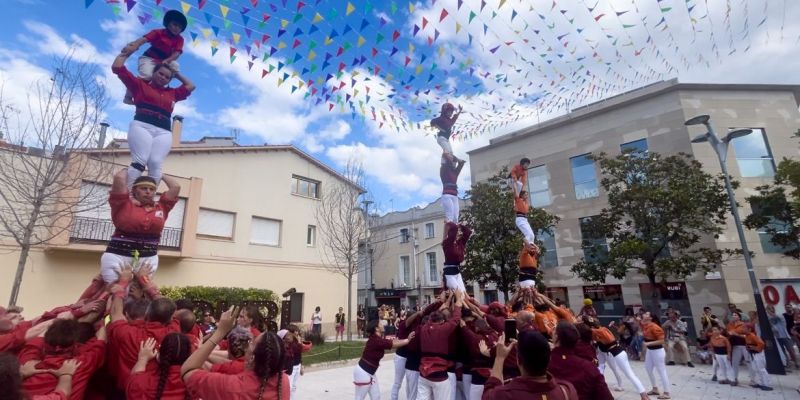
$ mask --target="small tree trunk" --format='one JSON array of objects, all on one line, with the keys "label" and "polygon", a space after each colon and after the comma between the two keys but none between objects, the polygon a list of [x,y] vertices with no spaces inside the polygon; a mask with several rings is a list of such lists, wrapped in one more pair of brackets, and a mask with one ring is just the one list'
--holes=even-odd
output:
[{"label": "small tree trunk", "polygon": [[655,275],[648,274],[648,279],[651,285],[652,293],[649,299],[645,300],[646,304],[645,305],[647,310],[650,312],[653,319],[658,321],[660,326],[660,291],[657,284]]},{"label": "small tree trunk", "polygon": [[500,288],[504,294],[504,298],[507,303],[510,298],[509,295],[510,286],[506,278],[505,263],[504,263],[500,265]]},{"label": "small tree trunk", "polygon": [[351,328],[352,306],[352,288],[353,274],[351,273],[348,278],[348,294],[347,315],[346,326],[347,332],[347,336],[348,342],[352,340]]},{"label": "small tree trunk", "polygon": [[20,289],[25,267],[30,248],[30,245],[22,245],[19,257],[14,281],[10,297],[8,304],[9,307],[16,305],[17,300]]}]

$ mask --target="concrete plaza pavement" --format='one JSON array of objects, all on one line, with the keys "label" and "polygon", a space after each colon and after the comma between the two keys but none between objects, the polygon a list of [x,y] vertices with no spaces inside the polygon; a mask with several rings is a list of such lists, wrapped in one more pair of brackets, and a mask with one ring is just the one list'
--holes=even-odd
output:
[{"label": "concrete plaza pavement", "polygon": [[[697,365],[695,369],[684,366],[668,366],[667,370],[671,384],[670,392],[673,400],[698,400],[702,399],[725,400],[777,400],[800,399],[797,389],[800,385],[800,372],[794,371],[783,376],[771,375],[773,391],[767,392],[749,386],[749,376],[747,366],[740,369],[739,386],[721,385],[712,381],[711,365]],[[299,378],[297,400],[337,400],[352,399],[354,395],[354,386],[352,382],[352,372],[355,361],[325,366],[306,368],[305,375]],[[393,354],[386,354],[376,375],[381,389],[381,399],[389,400],[394,376]],[[638,400],[639,396],[635,392],[631,383],[623,376],[623,384],[624,392],[612,392],[616,400]],[[643,362],[631,361],[632,368],[645,386],[649,388],[649,379],[645,371]],[[611,389],[615,383],[613,374],[607,367],[605,377]],[[401,388],[399,400],[405,399],[405,385]]]}]

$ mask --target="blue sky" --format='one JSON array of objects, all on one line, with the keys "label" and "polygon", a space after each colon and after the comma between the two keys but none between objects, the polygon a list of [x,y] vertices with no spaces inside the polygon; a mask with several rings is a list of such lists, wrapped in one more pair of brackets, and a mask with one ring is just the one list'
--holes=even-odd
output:
[{"label": "blue sky", "polygon": [[[146,0],[134,2],[130,14],[125,1],[94,0],[87,9],[85,0],[5,0],[0,28],[0,78],[6,100],[23,102],[30,83],[47,76],[54,58],[73,50],[76,57],[97,65],[112,100],[106,112],[115,137],[124,137],[133,109],[121,103],[123,87],[110,72],[110,62],[124,45],[159,25],[162,9],[188,7],[193,22],[184,34],[186,52],[179,60],[183,72],[197,83],[198,90],[175,110],[185,117],[184,140],[237,133],[241,144],[293,144],[337,169],[352,157],[362,161],[368,172],[368,185],[382,212],[435,201],[439,195],[438,160],[440,151],[426,123],[444,100],[463,105],[466,112],[459,122],[454,148],[457,155],[487,144],[489,139],[583,105],[655,81],[676,77],[687,82],[797,83],[799,26],[790,23],[800,17],[800,5],[792,1],[740,0],[563,0],[409,1],[227,0]],[[468,187],[468,171],[466,167],[459,186]]]}]

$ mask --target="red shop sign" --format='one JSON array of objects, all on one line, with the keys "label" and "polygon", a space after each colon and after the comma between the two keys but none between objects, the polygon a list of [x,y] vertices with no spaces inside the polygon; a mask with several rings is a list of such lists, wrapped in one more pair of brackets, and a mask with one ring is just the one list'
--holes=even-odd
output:
[{"label": "red shop sign", "polygon": [[793,285],[789,284],[782,287],[783,291],[779,290],[776,286],[770,284],[764,286],[762,292],[765,300],[767,304],[776,305],[781,305],[790,303],[795,304],[800,303],[800,297],[798,297]]}]

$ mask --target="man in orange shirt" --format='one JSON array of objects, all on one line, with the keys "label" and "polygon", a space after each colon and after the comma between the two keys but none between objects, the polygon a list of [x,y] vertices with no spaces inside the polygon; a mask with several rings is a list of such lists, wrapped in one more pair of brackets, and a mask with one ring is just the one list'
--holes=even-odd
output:
[{"label": "man in orange shirt", "polygon": [[540,293],[535,293],[535,303],[534,308],[535,310],[534,323],[538,331],[547,337],[552,339],[554,332],[559,321],[564,320],[574,324],[574,320],[569,312],[564,309],[557,306],[546,296]]},{"label": "man in orange shirt", "polygon": [[770,391],[774,389],[769,386],[770,380],[765,367],[766,363],[765,357],[763,352],[765,345],[762,339],[755,334],[749,326],[745,326],[745,337],[747,349],[751,356],[750,365],[750,372],[751,386],[766,391]]},{"label": "man in orange shirt", "polygon": [[520,288],[528,288],[535,287],[535,280],[537,273],[539,250],[537,246],[534,245],[530,246],[523,246],[520,252],[519,265],[519,284]]},{"label": "man in orange shirt", "polygon": [[509,180],[509,185],[512,189],[515,196],[519,196],[520,192],[526,187],[527,183],[527,170],[530,165],[530,160],[527,158],[522,158],[519,163],[513,166],[508,176]]}]

